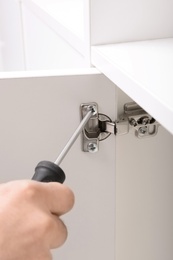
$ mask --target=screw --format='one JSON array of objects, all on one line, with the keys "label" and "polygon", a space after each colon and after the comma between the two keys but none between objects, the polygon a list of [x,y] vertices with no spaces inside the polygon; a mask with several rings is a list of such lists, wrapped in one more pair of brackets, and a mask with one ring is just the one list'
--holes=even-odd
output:
[{"label": "screw", "polygon": [[87,110],[91,110],[93,115],[96,115],[97,113],[97,107],[94,105],[89,105],[87,108]]},{"label": "screw", "polygon": [[147,127],[146,126],[144,127],[140,127],[138,131],[139,131],[139,133],[143,135],[147,133]]},{"label": "screw", "polygon": [[137,123],[135,119],[133,118],[130,119],[130,124],[133,126],[137,126]]},{"label": "screw", "polygon": [[97,152],[98,151],[98,147],[96,143],[89,143],[88,146],[88,152],[93,153]]},{"label": "screw", "polygon": [[142,124],[145,125],[150,123],[150,119],[148,117],[144,117],[142,120]]}]

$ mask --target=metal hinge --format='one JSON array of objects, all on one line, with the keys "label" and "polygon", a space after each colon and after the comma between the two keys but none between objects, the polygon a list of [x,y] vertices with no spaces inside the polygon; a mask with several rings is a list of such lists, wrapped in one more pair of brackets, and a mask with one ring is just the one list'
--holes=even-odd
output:
[{"label": "metal hinge", "polygon": [[122,135],[127,134],[133,131],[136,137],[142,139],[148,137],[152,137],[156,135],[158,131],[159,123],[151,116],[138,105],[134,102],[126,103],[124,106],[124,111],[123,115],[120,115],[118,120],[112,121],[110,117],[104,114],[98,112],[98,106],[96,102],[81,104],[81,108],[82,118],[85,116],[88,110],[88,107],[93,106],[96,112],[90,119],[83,130],[83,151],[87,152],[96,153],[99,149],[99,142],[104,140],[112,134],[117,135]]}]

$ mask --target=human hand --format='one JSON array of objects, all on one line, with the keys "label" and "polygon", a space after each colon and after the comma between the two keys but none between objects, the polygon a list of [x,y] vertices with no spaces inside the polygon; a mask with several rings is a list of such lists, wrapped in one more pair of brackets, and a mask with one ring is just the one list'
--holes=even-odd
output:
[{"label": "human hand", "polygon": [[64,224],[59,217],[69,211],[73,207],[74,201],[74,196],[71,190],[67,187],[59,183],[44,183],[33,181],[13,181],[0,185],[0,259],[7,260],[48,260],[52,259],[50,249],[56,248],[62,245],[65,241],[67,237],[67,230]]}]

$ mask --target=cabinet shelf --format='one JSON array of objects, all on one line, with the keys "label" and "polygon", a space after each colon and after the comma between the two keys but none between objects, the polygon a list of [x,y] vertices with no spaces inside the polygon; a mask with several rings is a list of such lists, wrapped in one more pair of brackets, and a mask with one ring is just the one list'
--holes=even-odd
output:
[{"label": "cabinet shelf", "polygon": [[83,0],[28,0],[23,0],[24,5],[25,5],[40,18],[51,28],[71,45],[83,54],[84,52],[84,13]]},{"label": "cabinet shelf", "polygon": [[111,80],[134,100],[138,103],[149,113],[154,117],[169,131],[173,134],[173,38],[161,39],[144,41],[123,43],[98,46],[92,46],[92,64],[94,65]]}]

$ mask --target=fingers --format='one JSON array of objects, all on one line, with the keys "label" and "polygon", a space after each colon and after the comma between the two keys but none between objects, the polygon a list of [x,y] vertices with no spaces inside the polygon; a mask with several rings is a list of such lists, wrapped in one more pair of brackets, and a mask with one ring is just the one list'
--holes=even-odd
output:
[{"label": "fingers", "polygon": [[28,251],[27,251],[25,256],[23,258],[19,258],[22,259],[37,260],[52,260],[53,258],[52,259],[52,255],[49,249],[48,251],[47,249],[45,250],[41,250],[37,253],[31,255],[33,256],[29,255],[28,256]]},{"label": "fingers", "polygon": [[[15,191],[15,198],[18,194],[19,197],[24,199],[29,200],[33,203],[37,203],[38,205],[39,206],[46,207],[48,211],[59,216],[60,216],[66,213],[71,210],[74,204],[74,195],[72,191],[66,186],[62,184],[53,182],[48,183],[44,183],[35,181],[27,181],[23,180],[25,181],[20,181],[10,182],[6,185],[5,186],[6,191],[8,194],[12,191],[13,194]],[[14,188],[13,186],[15,186],[15,190]]]},{"label": "fingers", "polygon": [[68,234],[67,229],[65,225],[62,220],[55,215],[52,215],[52,228],[49,229],[50,236],[49,240],[51,249],[60,247],[61,246],[65,243]]},{"label": "fingers", "polygon": [[42,191],[44,194],[45,199],[45,203],[50,211],[52,213],[57,215],[60,216],[66,213],[71,210],[74,204],[74,195],[72,191],[66,186],[59,183],[55,183],[51,182],[53,183],[42,183]]},{"label": "fingers", "polygon": [[[19,181],[15,181],[0,185],[1,209],[1,222],[6,224],[6,219],[10,220],[0,231],[3,231],[3,236],[6,243],[3,242],[3,245],[7,243],[10,249],[9,251],[11,255],[21,255],[21,257],[13,259],[33,259],[33,255],[37,260],[51,260],[50,249],[59,247],[66,241],[67,235],[67,229],[63,222],[59,217],[61,215],[66,213],[73,207],[74,201],[74,194],[68,187],[59,183],[43,183],[35,181],[30,181],[23,180]],[[12,234],[13,239],[10,238]]]},{"label": "fingers", "polygon": [[39,217],[39,224],[36,228],[37,236],[37,241],[36,248],[40,246],[40,242],[43,246],[44,244],[48,250],[55,248],[57,248],[64,244],[67,238],[67,229],[65,225],[61,219],[56,215],[54,215],[50,213],[41,213],[41,215]]},{"label": "fingers", "polygon": [[34,194],[35,197],[35,195],[41,199],[44,205],[46,205],[47,209],[47,213],[43,219],[42,228],[43,232],[42,237],[46,237],[47,239],[47,244],[49,244],[49,249],[57,248],[64,244],[65,240],[66,242],[68,232],[66,227],[62,220],[58,217],[66,213],[71,210],[74,204],[74,195],[72,191],[66,186],[62,184],[58,183],[50,182],[52,183],[44,183],[32,181],[31,186],[35,185],[34,186],[35,191],[36,189],[36,194]]},{"label": "fingers", "polygon": [[50,183],[42,183],[42,192],[43,190],[45,196],[45,200],[44,203],[45,203],[52,214],[50,214],[47,224],[47,232],[45,233],[49,233],[50,238],[49,236],[50,248],[55,248],[60,247],[66,241],[67,237],[67,229],[65,225],[62,220],[57,216],[59,216],[66,213],[67,212],[73,207],[74,203],[74,195],[72,191],[66,186],[58,183],[52,183],[54,182]]}]

